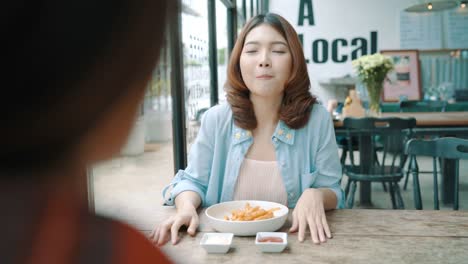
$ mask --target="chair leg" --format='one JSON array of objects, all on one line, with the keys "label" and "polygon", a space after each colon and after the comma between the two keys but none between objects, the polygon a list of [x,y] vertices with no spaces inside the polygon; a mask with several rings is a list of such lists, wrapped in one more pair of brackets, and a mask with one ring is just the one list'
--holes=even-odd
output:
[{"label": "chair leg", "polygon": [[346,183],[345,190],[345,198],[349,197],[348,196],[351,182],[351,181],[348,177],[347,185]]},{"label": "chair leg", "polygon": [[384,192],[388,192],[387,191],[386,183],[384,182],[382,182],[382,184]]},{"label": "chair leg", "polygon": [[[393,185],[394,183],[395,194],[396,192],[397,205],[398,209],[404,209],[404,202],[402,197],[401,194],[400,188],[398,182],[394,182]],[[391,182],[390,184],[392,184]]]},{"label": "chair leg", "polygon": [[391,199],[392,204],[392,208],[395,209],[397,209],[397,207],[395,199],[395,192],[394,187],[392,183],[390,183],[389,186],[389,191]]},{"label": "chair leg", "polygon": [[409,176],[410,172],[408,171],[407,170],[404,182],[403,190],[407,190],[407,186],[409,178]]},{"label": "chair leg", "polygon": [[[377,152],[374,152],[374,156],[375,164],[378,166],[380,166],[380,163],[378,159]],[[384,192],[387,192],[387,187],[385,182],[382,182],[382,185]]]},{"label": "chair leg", "polygon": [[455,210],[459,210],[459,162],[460,161],[456,160],[455,174],[454,185],[454,204],[453,209]]},{"label": "chair leg", "polygon": [[434,163],[433,176],[433,190],[434,210],[440,210],[439,203],[439,199],[438,188],[439,190],[438,183],[438,176],[436,164],[436,158],[434,158],[433,165]]},{"label": "chair leg", "polygon": [[351,184],[350,189],[351,193],[348,195],[346,205],[347,208],[350,209],[353,207],[354,201],[354,197],[356,189],[356,181],[352,181]]},{"label": "chair leg", "polygon": [[413,193],[415,205],[415,208],[418,210],[422,210],[423,208],[422,204],[420,187],[419,182],[418,172],[414,170],[413,175],[413,184],[414,188]]},{"label": "chair leg", "polygon": [[346,160],[347,154],[347,150],[343,148],[342,150],[342,154],[340,160],[342,166],[344,167],[345,162]]},{"label": "chair leg", "polygon": [[406,190],[407,188],[407,186],[409,178],[410,173],[410,169],[412,165],[412,161],[414,160],[410,159],[408,166],[408,168],[406,174],[405,180],[403,188],[403,190]]}]

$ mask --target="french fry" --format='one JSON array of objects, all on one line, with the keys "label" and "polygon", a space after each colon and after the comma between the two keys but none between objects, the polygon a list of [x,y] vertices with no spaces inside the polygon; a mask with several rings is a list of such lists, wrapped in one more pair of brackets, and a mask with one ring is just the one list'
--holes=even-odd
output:
[{"label": "french fry", "polygon": [[231,211],[231,217],[227,216],[224,216],[224,220],[231,221],[251,221],[269,219],[274,217],[274,211],[281,209],[277,207],[269,209],[267,210],[263,209],[258,206],[253,207],[249,204],[251,203],[246,203],[245,207],[240,209],[234,210]]},{"label": "french fry", "polygon": [[273,213],[271,212],[267,212],[267,213],[256,218],[253,219],[256,220],[261,220],[266,219],[273,218]]}]

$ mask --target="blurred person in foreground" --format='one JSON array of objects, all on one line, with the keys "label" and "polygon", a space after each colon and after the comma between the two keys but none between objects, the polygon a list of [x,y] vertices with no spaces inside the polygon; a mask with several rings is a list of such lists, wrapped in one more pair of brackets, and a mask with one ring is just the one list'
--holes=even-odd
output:
[{"label": "blurred person in foreground", "polygon": [[0,260],[1,264],[12,263],[168,263],[167,258],[140,233],[124,224],[88,213],[86,185],[86,169],[88,165],[110,158],[117,153],[125,142],[162,47],[167,17],[174,15],[176,7],[166,1],[143,0],[67,1],[38,0],[34,1],[9,1],[2,5],[1,27],[2,43],[2,91],[0,106],[2,127],[0,131],[0,201],[2,213],[1,224]]},{"label": "blurred person in foreground", "polygon": [[171,240],[174,245],[180,240],[178,233],[181,226],[187,226],[189,235],[194,235],[199,224],[197,210],[199,206],[206,207],[217,203],[234,200],[264,200],[280,203],[293,209],[291,232],[298,232],[299,241],[304,241],[306,230],[310,229],[311,239],[315,244],[323,243],[332,237],[327,221],[325,211],[344,207],[344,196],[340,184],[342,174],[331,116],[310,92],[310,83],[301,43],[293,27],[279,15],[270,13],[254,16],[244,27],[232,51],[228,69],[228,79],[225,85],[228,103],[213,107],[205,113],[197,138],[191,148],[187,168],[179,171],[170,184],[163,192],[167,205],[176,204],[177,214],[157,226],[150,237],[155,244],[162,245]]}]

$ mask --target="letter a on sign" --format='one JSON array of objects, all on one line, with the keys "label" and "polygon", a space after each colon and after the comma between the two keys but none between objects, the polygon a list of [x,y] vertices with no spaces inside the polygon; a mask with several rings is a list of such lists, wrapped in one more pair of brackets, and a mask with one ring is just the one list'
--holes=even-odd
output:
[{"label": "letter a on sign", "polygon": [[303,26],[304,24],[304,20],[307,19],[309,20],[309,25],[314,25],[314,16],[313,11],[312,0],[301,0],[300,3],[298,20],[298,24],[299,26]]}]

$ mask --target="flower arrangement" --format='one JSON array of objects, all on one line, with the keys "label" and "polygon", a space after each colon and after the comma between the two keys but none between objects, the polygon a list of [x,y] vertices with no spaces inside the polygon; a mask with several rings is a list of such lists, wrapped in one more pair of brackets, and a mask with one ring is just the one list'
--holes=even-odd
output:
[{"label": "flower arrangement", "polygon": [[380,111],[380,104],[379,106],[381,91],[382,93],[383,84],[388,72],[394,68],[393,60],[390,57],[377,53],[370,55],[366,55],[352,61],[352,65],[356,71],[358,77],[368,90],[370,102],[370,110],[377,113]]}]

